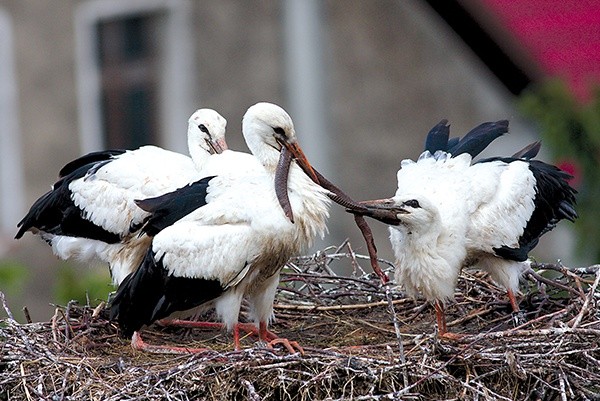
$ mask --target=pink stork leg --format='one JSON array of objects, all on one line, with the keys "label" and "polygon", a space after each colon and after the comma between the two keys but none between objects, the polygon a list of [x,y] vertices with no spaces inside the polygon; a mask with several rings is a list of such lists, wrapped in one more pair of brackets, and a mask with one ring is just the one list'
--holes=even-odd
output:
[{"label": "pink stork leg", "polygon": [[434,306],[436,314],[436,317],[438,329],[438,336],[442,337],[446,334],[447,330],[446,322],[445,317],[444,308],[443,304],[439,301],[435,301]]},{"label": "pink stork leg", "polygon": [[[260,322],[259,327],[251,323],[236,323],[233,328],[233,340],[235,349],[238,350],[242,349],[240,341],[240,330],[242,330],[249,334],[257,337],[262,341],[266,343],[268,348],[273,349],[273,345],[278,344],[283,344],[288,351],[293,354],[298,351],[303,355],[304,351],[303,348],[295,341],[290,341],[287,339],[278,337],[277,335],[267,329],[266,322]],[[194,321],[174,319],[172,320],[161,320],[160,324],[167,326],[174,326],[192,328],[214,328],[223,329],[225,324],[214,322]]]},{"label": "pink stork leg", "polygon": [[519,326],[523,324],[527,321],[524,314],[520,309],[515,295],[513,291],[509,289],[507,289],[507,295],[509,299],[513,312],[513,318],[515,325]]},{"label": "pink stork leg", "polygon": [[447,326],[444,309],[444,305],[439,301],[435,301],[434,306],[436,314],[436,318],[438,327],[438,337],[450,340],[457,340],[463,336],[457,333],[452,333],[447,331]]},{"label": "pink stork leg", "polygon": [[209,350],[208,348],[200,348],[180,347],[161,345],[155,345],[149,344],[143,341],[139,332],[134,332],[131,341],[132,348],[137,350],[144,351],[152,353],[173,354],[177,354],[200,353]]},{"label": "pink stork leg", "polygon": [[520,309],[514,293],[511,289],[507,289],[507,295],[509,299],[513,312],[517,313],[520,312]]}]

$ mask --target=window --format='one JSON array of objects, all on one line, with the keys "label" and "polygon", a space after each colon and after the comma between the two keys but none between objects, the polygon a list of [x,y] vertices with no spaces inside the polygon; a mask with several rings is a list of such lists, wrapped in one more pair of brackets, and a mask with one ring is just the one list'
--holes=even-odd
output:
[{"label": "window", "polygon": [[158,63],[158,45],[153,34],[156,26],[156,16],[149,15],[133,16],[99,22],[97,28],[98,63],[101,77],[101,111],[104,148],[136,148],[142,145],[156,143],[158,138],[157,131]]},{"label": "window", "polygon": [[[193,49],[191,37],[190,4],[187,0],[90,0],[80,4],[75,14],[75,28],[79,122],[82,154],[106,148],[132,148],[151,143],[177,151],[185,152],[187,145],[185,131],[187,118],[195,109],[192,99],[195,88],[193,69]],[[181,131],[181,135],[168,134]]]}]

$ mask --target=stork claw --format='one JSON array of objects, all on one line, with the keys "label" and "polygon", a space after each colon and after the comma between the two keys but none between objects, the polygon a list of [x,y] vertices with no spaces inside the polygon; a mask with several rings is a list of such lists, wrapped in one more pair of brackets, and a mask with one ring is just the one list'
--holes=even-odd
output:
[{"label": "stork claw", "polygon": [[271,350],[274,350],[274,345],[279,344],[283,344],[290,354],[294,354],[298,352],[302,355],[304,355],[304,349],[300,346],[298,342],[289,340],[285,338],[281,338],[277,337],[266,343],[266,347]]},{"label": "stork claw", "polygon": [[458,333],[447,332],[443,333],[439,333],[438,338],[439,338],[443,340],[456,341],[460,341],[464,336],[465,335]]}]

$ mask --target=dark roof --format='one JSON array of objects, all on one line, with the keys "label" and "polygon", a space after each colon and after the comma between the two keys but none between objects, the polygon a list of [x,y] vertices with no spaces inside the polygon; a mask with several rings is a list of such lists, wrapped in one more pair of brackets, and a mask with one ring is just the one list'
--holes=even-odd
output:
[{"label": "dark roof", "polygon": [[587,100],[594,85],[600,86],[600,1],[594,0],[425,0],[459,35],[513,93],[518,94],[531,82],[550,77],[563,78],[577,97],[582,100]]},{"label": "dark roof", "polygon": [[489,9],[490,13],[514,40],[537,63],[543,75],[563,78],[578,98],[584,99],[588,97],[592,85],[600,85],[600,1],[594,0],[476,0]]}]

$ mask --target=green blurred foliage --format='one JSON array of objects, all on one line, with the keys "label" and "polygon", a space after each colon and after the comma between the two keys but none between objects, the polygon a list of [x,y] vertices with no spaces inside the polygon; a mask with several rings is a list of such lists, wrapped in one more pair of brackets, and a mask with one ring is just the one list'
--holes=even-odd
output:
[{"label": "green blurred foliage", "polygon": [[93,306],[103,300],[106,301],[110,292],[114,291],[114,287],[110,284],[111,280],[107,268],[103,266],[99,266],[92,268],[83,268],[80,266],[72,266],[68,264],[64,264],[59,267],[57,272],[55,285],[53,289],[54,295],[54,299],[57,304],[66,305],[69,301],[74,300],[78,301],[82,305],[87,304],[88,299]]},{"label": "green blurred foliage", "polygon": [[23,294],[25,286],[29,277],[29,270],[22,264],[17,262],[6,260],[2,260],[0,263],[0,291],[4,292],[7,298],[19,297]]},{"label": "green blurred foliage", "polygon": [[537,123],[543,140],[544,147],[552,152],[555,161],[568,163],[575,168],[577,174],[575,186],[579,193],[577,197],[577,211],[579,216],[575,225],[577,236],[577,250],[580,255],[593,260],[600,260],[600,223],[600,154],[600,90],[596,89],[590,101],[583,104],[575,100],[562,81],[554,80],[546,82],[523,94],[518,104],[523,113]]}]

